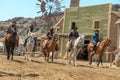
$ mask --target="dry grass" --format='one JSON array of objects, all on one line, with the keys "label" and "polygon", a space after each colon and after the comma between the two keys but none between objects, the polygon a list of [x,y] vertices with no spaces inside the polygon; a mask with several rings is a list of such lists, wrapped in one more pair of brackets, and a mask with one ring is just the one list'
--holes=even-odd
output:
[{"label": "dry grass", "polygon": [[50,63],[44,62],[44,59],[39,57],[37,58],[33,58],[33,60],[34,61],[30,62],[25,61],[23,56],[14,56],[14,60],[12,61],[8,61],[6,60],[6,56],[2,55],[0,55],[0,80],[120,80],[120,75],[119,77],[120,72],[120,68],[116,68],[115,66],[109,67],[109,65],[108,63],[104,63],[104,65],[98,68],[94,62],[92,66],[90,66],[89,67],[88,62],[84,61],[78,61],[78,66],[76,67],[71,66],[73,65],[66,65],[66,61],[61,59],[58,59],[54,60],[54,63]]}]

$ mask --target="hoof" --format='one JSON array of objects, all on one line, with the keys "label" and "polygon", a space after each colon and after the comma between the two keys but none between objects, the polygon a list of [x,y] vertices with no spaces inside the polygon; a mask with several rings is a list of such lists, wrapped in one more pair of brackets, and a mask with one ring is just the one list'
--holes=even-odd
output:
[{"label": "hoof", "polygon": [[98,63],[97,66],[98,67],[99,67]]},{"label": "hoof", "polygon": [[52,62],[54,62],[53,59]]},{"label": "hoof", "polygon": [[68,63],[71,64],[71,62]]},{"label": "hoof", "polygon": [[74,67],[78,66],[76,65],[78,64],[74,64]]},{"label": "hoof", "polygon": [[90,65],[93,63],[89,62],[89,66]]},{"label": "hoof", "polygon": [[13,58],[10,59],[13,60]]}]

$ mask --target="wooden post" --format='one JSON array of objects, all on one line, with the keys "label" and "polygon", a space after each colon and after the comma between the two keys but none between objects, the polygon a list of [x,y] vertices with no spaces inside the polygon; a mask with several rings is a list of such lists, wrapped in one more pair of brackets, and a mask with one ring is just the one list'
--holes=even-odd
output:
[{"label": "wooden post", "polygon": [[112,67],[112,60],[113,56],[111,55],[113,55],[111,51],[110,56],[110,67]]}]

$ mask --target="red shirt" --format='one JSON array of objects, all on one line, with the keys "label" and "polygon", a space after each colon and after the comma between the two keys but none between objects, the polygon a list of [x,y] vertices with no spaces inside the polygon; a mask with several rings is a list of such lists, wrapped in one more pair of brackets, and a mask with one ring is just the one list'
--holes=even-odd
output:
[{"label": "red shirt", "polygon": [[114,52],[114,55],[117,55],[118,53],[118,51],[116,49]]}]

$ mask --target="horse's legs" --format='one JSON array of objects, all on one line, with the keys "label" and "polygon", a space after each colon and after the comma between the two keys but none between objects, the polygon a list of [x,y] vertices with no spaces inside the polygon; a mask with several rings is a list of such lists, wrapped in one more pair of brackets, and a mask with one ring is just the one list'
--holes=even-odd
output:
[{"label": "horse's legs", "polygon": [[103,65],[102,55],[101,58],[101,65]]},{"label": "horse's legs", "polygon": [[29,54],[29,61],[32,61],[32,57],[34,54],[32,48]]},{"label": "horse's legs", "polygon": [[102,56],[104,55],[101,55],[101,65],[103,65],[103,63]]},{"label": "horse's legs", "polygon": [[99,67],[99,65],[102,61],[102,57],[103,56],[99,55],[99,58],[98,62],[97,67]]},{"label": "horse's legs", "polygon": [[6,46],[7,52],[7,60],[9,60],[10,56],[10,47]]},{"label": "horse's legs", "polygon": [[50,52],[47,52],[47,60],[49,63],[49,56]]},{"label": "horse's legs", "polygon": [[10,53],[11,51],[11,60],[13,60],[14,51],[14,47],[12,47]]},{"label": "horse's legs", "polygon": [[27,60],[27,54],[25,52],[24,57],[25,55],[25,60]]},{"label": "horse's legs", "polygon": [[71,63],[72,51],[68,54],[70,54],[69,58],[70,56],[69,63],[70,65]]},{"label": "horse's legs", "polygon": [[53,63],[54,55],[54,50],[52,53],[52,61]]},{"label": "horse's legs", "polygon": [[31,61],[32,60],[31,57],[32,53],[31,50],[29,54],[28,52],[28,60]]},{"label": "horse's legs", "polygon": [[46,62],[47,60],[46,58],[47,54],[45,51],[45,50],[43,50],[44,58]]},{"label": "horse's legs", "polygon": [[98,62],[97,66],[99,67],[100,61],[100,54],[98,58]]},{"label": "horse's legs", "polygon": [[75,48],[73,53],[74,55],[73,63],[74,67],[77,66],[76,61],[76,54],[77,52]]},{"label": "horse's legs", "polygon": [[69,62],[69,50],[67,48],[67,57],[66,58],[67,64],[69,64],[68,60]]},{"label": "horse's legs", "polygon": [[101,57],[101,65],[103,65],[102,56]]},{"label": "horse's legs", "polygon": [[90,61],[89,63],[91,66],[92,62],[92,58],[94,54],[91,52],[89,56],[89,61]]}]

